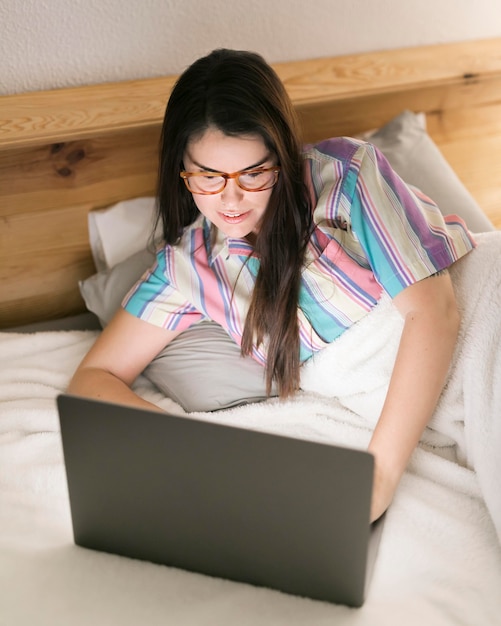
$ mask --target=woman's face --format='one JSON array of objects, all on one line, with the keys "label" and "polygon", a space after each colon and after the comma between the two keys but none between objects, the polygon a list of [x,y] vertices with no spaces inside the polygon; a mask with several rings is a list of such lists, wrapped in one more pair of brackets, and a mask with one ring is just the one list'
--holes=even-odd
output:
[{"label": "woman's face", "polygon": [[[268,151],[262,138],[258,135],[228,136],[216,129],[210,127],[205,133],[188,143],[183,160],[185,170],[189,172],[212,171],[227,173],[232,173],[259,167],[270,167],[276,164],[276,158]],[[221,193],[210,195],[192,194],[196,206],[205,217],[226,235],[235,238],[253,238],[257,233],[271,194],[272,188],[261,191],[246,191],[240,187],[234,178],[228,180],[225,188]]]}]

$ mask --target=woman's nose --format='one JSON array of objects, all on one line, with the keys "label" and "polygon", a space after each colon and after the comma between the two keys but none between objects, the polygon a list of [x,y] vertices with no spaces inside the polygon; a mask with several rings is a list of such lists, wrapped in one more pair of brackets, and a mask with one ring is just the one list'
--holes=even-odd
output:
[{"label": "woman's nose", "polygon": [[238,185],[235,179],[229,179],[224,189],[221,194],[221,200],[222,204],[228,207],[238,205],[241,200],[243,196],[243,191]]}]

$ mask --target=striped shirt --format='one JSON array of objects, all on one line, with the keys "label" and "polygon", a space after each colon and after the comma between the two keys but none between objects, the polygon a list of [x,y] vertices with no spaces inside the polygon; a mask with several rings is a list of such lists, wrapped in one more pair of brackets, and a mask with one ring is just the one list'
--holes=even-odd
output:
[{"label": "striped shirt", "polygon": [[[350,138],[335,138],[307,147],[304,152],[306,185],[309,191],[315,227],[308,244],[301,281],[298,310],[302,361],[335,340],[341,333],[363,317],[375,306],[385,290],[392,298],[406,287],[447,267],[476,246],[463,221],[455,215],[444,217],[433,202],[417,189],[404,183],[391,168],[383,155],[372,145]],[[179,244],[160,247],[154,265],[130,291],[123,304],[126,310],[144,320],[167,329],[181,331],[204,319],[211,319],[223,326],[239,346],[259,263],[248,240],[226,237],[220,230],[212,237],[211,225],[203,215],[185,230]],[[258,361],[265,363],[267,346],[265,341],[252,354]]]}]

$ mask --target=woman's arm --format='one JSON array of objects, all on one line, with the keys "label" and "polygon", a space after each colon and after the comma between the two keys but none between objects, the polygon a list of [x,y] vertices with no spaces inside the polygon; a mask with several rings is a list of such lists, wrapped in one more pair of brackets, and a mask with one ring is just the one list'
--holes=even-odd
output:
[{"label": "woman's arm", "polygon": [[395,297],[394,302],[404,318],[404,327],[386,399],[368,449],[375,455],[375,472],[371,519],[376,520],[388,507],[409,459],[433,413],[444,384],[456,342],[460,320],[452,284],[448,271],[444,270],[409,287]]},{"label": "woman's arm", "polygon": [[68,393],[134,406],[142,407],[161,411],[158,407],[141,398],[131,390],[131,385],[137,377],[153,359],[178,333],[166,330],[139,319],[124,310],[120,309],[98,338],[77,369],[68,387]]}]

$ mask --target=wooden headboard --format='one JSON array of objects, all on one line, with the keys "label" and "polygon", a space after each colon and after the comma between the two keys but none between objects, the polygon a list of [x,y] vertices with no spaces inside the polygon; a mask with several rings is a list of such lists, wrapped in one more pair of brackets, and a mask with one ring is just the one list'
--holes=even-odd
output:
[{"label": "wooden headboard", "polygon": [[[0,97],[0,328],[67,316],[85,310],[76,283],[95,271],[90,252],[87,227],[87,212],[130,198],[154,194],[157,164],[157,145],[163,113],[175,77],[165,77]],[[274,65],[283,80],[302,119],[305,141],[313,141],[336,135],[350,135],[380,126],[405,109],[426,112],[429,132],[472,195],[497,227],[501,226],[501,38],[489,40],[370,53]]]}]

